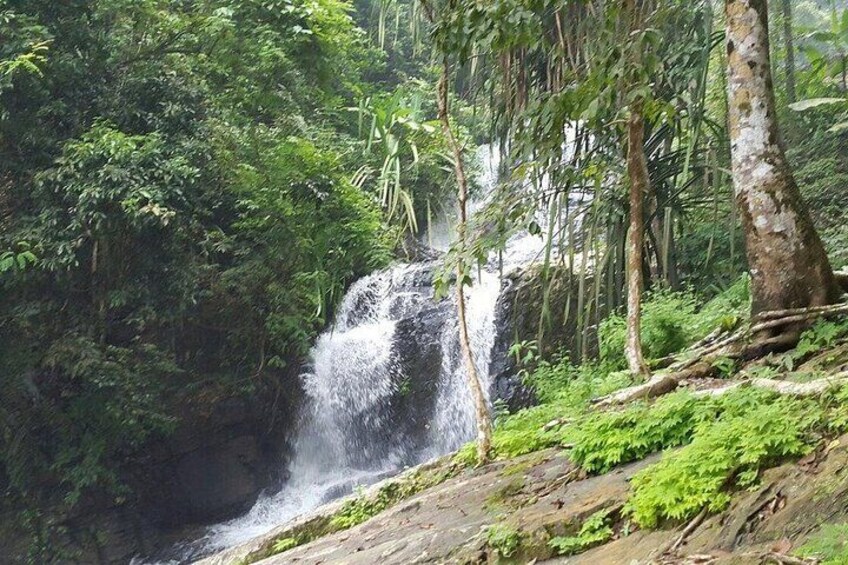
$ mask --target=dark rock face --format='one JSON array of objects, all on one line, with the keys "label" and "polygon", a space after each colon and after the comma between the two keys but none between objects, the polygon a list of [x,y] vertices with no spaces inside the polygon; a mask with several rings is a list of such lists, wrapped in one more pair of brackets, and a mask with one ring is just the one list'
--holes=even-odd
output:
[{"label": "dark rock face", "polygon": [[[297,379],[282,375],[276,386],[260,386],[254,394],[237,397],[184,398],[178,416],[179,425],[172,434],[150,442],[125,466],[120,478],[132,491],[124,501],[100,494],[84,499],[60,525],[67,533],[57,530],[51,542],[61,552],[74,556],[78,563],[127,563],[135,556],[152,555],[179,540],[185,533],[198,527],[240,514],[250,508],[263,490],[281,482],[280,474],[301,393]],[[0,518],[0,563],[24,563],[30,536],[19,527],[20,518],[14,511]]]},{"label": "dark rock face", "polygon": [[395,407],[396,414],[393,420],[397,422],[413,453],[419,450],[426,440],[428,426],[435,408],[443,355],[441,339],[445,326],[453,311],[452,303],[445,300],[437,304],[425,309],[410,317],[400,320],[396,326],[393,355],[396,359],[398,392]]},{"label": "dark rock face", "polygon": [[[294,397],[287,397],[272,415],[273,404],[282,394],[271,389],[249,397],[224,398],[207,407],[200,405],[189,405],[181,416],[182,425],[175,433],[149,447],[142,467],[144,473],[134,474],[135,487],[145,514],[162,527],[168,528],[190,523],[210,523],[236,515],[250,508],[262,490],[281,480],[279,473],[287,445],[287,430],[292,430],[299,389],[294,389]],[[297,386],[297,379],[288,379],[290,386]]]},{"label": "dark rock face", "polygon": [[[491,364],[493,397],[504,401],[510,412],[536,404],[536,399],[532,390],[525,386],[517,376],[516,360],[509,355],[509,350],[513,344],[538,339],[545,291],[536,265],[511,273],[504,280],[504,287],[498,301],[496,313],[497,334],[493,347]],[[549,294],[549,315],[542,334],[541,353],[548,355],[557,352],[568,352],[576,360],[577,304],[578,291],[576,277],[570,281],[566,273],[554,271]],[[566,305],[571,297],[571,306]],[[593,331],[589,338],[594,339]]]}]

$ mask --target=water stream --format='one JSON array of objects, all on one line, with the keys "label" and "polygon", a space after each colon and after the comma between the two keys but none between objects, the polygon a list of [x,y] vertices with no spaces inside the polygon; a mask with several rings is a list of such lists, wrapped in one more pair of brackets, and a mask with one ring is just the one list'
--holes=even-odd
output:
[{"label": "water stream", "polygon": [[[439,268],[439,261],[397,265],[363,278],[351,286],[338,310],[334,325],[319,337],[311,353],[311,362],[302,375],[306,398],[288,470],[289,480],[279,492],[263,495],[246,515],[209,528],[203,538],[181,547],[180,562],[242,543],[266,532],[318,506],[351,492],[358,485],[368,485],[409,467],[454,450],[475,436],[474,410],[459,349],[457,313],[452,299],[435,300],[431,283],[435,269]],[[482,270],[474,284],[467,289],[469,334],[475,360],[486,391],[490,388],[490,363],[496,336],[496,305],[502,286],[496,269]],[[451,221],[442,219],[430,227],[429,241],[442,248],[450,241]],[[484,164],[484,196],[494,184],[496,159],[485,147],[479,154]],[[527,248],[527,240],[514,242],[517,249]]]}]

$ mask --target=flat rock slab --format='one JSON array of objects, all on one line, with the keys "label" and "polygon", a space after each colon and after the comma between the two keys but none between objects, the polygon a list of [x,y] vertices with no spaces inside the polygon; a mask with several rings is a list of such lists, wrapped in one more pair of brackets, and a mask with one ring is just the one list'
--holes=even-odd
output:
[{"label": "flat rock slab", "polygon": [[[546,542],[555,535],[574,535],[587,518],[599,510],[620,508],[627,498],[631,476],[659,459],[659,454],[599,476],[587,478],[567,460],[567,451],[548,450],[464,472],[403,501],[356,527],[316,539],[312,542],[260,561],[264,565],[294,564],[323,565],[382,565],[508,563],[545,563],[566,565],[697,565],[762,564],[762,554],[772,551],[791,553],[824,523],[842,523],[848,520],[848,436],[844,436],[797,462],[787,463],[764,472],[758,489],[737,493],[727,511],[707,518],[673,555],[664,552],[679,537],[683,526],[656,531],[637,531],[576,556],[553,558]],[[493,525],[521,533],[521,549],[508,561],[500,560],[487,542],[487,529]],[[259,540],[203,561],[209,565],[231,565],[270,540],[284,538],[295,524],[286,525]],[[329,516],[342,505],[340,501],[319,509],[305,520]]]},{"label": "flat rock slab", "polygon": [[539,532],[545,544],[549,532],[555,534],[578,528],[586,517],[601,509],[622,503],[627,493],[629,477],[655,459],[633,464],[603,476],[579,480],[578,472],[561,451],[549,450],[465,472],[437,486],[408,499],[354,528],[329,535],[260,562],[264,565],[288,564],[407,565],[422,563],[471,563],[487,559],[486,528],[497,523],[531,536]]}]

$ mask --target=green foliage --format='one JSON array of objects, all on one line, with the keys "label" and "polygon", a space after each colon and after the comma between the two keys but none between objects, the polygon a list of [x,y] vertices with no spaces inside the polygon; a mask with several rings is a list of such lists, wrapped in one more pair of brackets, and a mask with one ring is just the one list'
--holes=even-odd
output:
[{"label": "green foliage", "polygon": [[697,420],[700,416],[699,402],[686,392],[678,392],[661,399],[654,405],[634,404],[619,412],[598,413],[589,416],[573,431],[574,446],[570,454],[571,459],[589,472],[604,473],[619,464],[641,459],[654,452],[687,443],[690,439]]},{"label": "green foliage", "polygon": [[838,340],[848,335],[848,320],[834,321],[822,319],[818,321],[801,335],[800,339],[796,347],[791,354],[794,359],[801,359],[809,355],[830,347]]},{"label": "green foliage", "polygon": [[0,273],[11,271],[23,271],[28,265],[32,265],[37,262],[37,257],[32,252],[26,243],[19,243],[17,247],[18,251],[7,251],[0,253]]},{"label": "green foliage", "polygon": [[[649,295],[644,302],[643,307],[641,336],[644,353],[647,359],[660,359],[679,351],[718,328],[731,329],[747,312],[749,299],[747,278],[743,278],[699,308],[699,300],[693,293],[662,291]],[[609,370],[620,370],[626,368],[626,360],[624,356],[624,346],[626,335],[626,321],[623,316],[613,315],[603,320],[599,328],[599,355],[602,366]]]},{"label": "green foliage", "polygon": [[417,473],[399,480],[389,482],[379,489],[375,495],[371,496],[361,493],[356,497],[346,502],[331,519],[330,524],[335,530],[347,529],[364,522],[391,506],[445,480],[451,476],[452,472],[448,470],[437,475],[429,474],[423,475]]},{"label": "green foliage", "polygon": [[809,436],[823,421],[823,411],[816,402],[779,398],[763,391],[743,390],[727,394],[717,400],[702,402],[698,409],[697,424],[692,431],[692,442],[679,450],[667,453],[660,462],[637,474],[632,480],[633,492],[625,510],[637,525],[647,528],[656,527],[666,520],[680,521],[690,518],[704,508],[711,512],[723,510],[729,504],[733,488],[749,488],[756,485],[761,470],[784,459],[805,454],[810,450]]},{"label": "green foliage", "polygon": [[[128,469],[145,456],[146,441],[172,430],[186,409],[203,410],[221,399],[278,388],[287,366],[297,366],[352,280],[389,263],[396,230],[388,229],[373,189],[352,182],[363,163],[374,166],[349,107],[362,99],[385,100],[396,90],[383,79],[401,74],[356,24],[354,5],[345,0],[226,0],[202,3],[150,0],[89,2],[85,8],[45,1],[0,2],[0,257],[0,370],[5,377],[0,406],[0,474],[10,478],[7,499],[38,514],[51,503],[40,524],[61,523],[67,511],[94,496],[132,502],[125,485]],[[436,114],[426,101],[415,116],[395,112],[396,134],[416,144],[418,164],[402,178],[404,188],[423,197],[436,195],[448,173],[441,170],[441,140],[419,128]],[[425,71],[418,60],[404,62],[407,99],[429,93]],[[36,561],[48,561],[60,545],[51,535],[33,532],[40,540]]]},{"label": "green foliage", "polygon": [[500,524],[496,524],[489,527],[486,532],[486,539],[488,546],[494,550],[499,557],[507,559],[514,557],[517,553],[521,545],[522,541],[521,533],[517,530],[508,526]]},{"label": "green foliage", "polygon": [[302,544],[298,538],[292,537],[285,537],[275,542],[272,549],[273,554],[279,554],[294,548]]},{"label": "green foliage", "polygon": [[427,85],[419,81],[411,81],[398,88],[390,95],[371,97],[361,101],[358,108],[350,108],[358,112],[359,136],[365,139],[364,156],[376,158],[375,167],[380,173],[374,173],[366,163],[356,172],[356,182],[364,187],[372,185],[370,177],[374,177],[375,193],[386,213],[388,220],[397,223],[403,229],[416,233],[424,222],[429,221],[428,210],[446,201],[452,192],[455,182],[443,156],[446,151],[440,133],[438,122],[433,120],[432,93]]},{"label": "green foliage", "polygon": [[848,562],[848,524],[825,524],[808,538],[805,543],[796,553],[801,556],[821,559],[821,565],[843,565]]},{"label": "green foliage", "polygon": [[604,543],[610,539],[614,533],[611,526],[610,510],[602,510],[595,513],[586,519],[577,535],[565,537],[559,536],[552,538],[549,542],[549,546],[559,555],[565,556],[577,554]]},{"label": "green foliage", "polygon": [[[570,440],[570,428],[567,424],[567,420],[581,416],[590,406],[589,401],[630,384],[630,377],[624,372],[607,373],[590,364],[576,367],[565,360],[557,362],[542,362],[525,380],[535,387],[538,382],[545,389],[543,404],[497,419],[492,441],[492,452],[494,457],[508,459],[564,443]],[[471,466],[478,462],[474,445],[470,443],[463,446],[454,457],[454,462],[461,466]]]}]

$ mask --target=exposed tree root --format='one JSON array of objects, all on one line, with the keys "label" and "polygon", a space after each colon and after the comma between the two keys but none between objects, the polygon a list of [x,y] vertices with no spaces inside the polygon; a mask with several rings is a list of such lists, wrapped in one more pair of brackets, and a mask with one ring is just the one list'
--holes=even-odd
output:
[{"label": "exposed tree root", "polygon": [[689,522],[679,537],[668,547],[664,553],[675,553],[704,521],[708,514],[708,508],[705,506],[694,519]]},{"label": "exposed tree root", "polygon": [[623,389],[612,394],[593,401],[600,406],[606,406],[626,403],[636,400],[654,398],[669,393],[676,389],[682,380],[708,377],[716,372],[716,368],[712,364],[702,360],[684,370],[671,373],[658,373],[654,375],[645,383]]},{"label": "exposed tree root", "polygon": [[817,396],[830,389],[848,383],[848,371],[808,382],[801,383],[771,379],[757,378],[746,380],[736,381],[719,388],[697,391],[693,394],[700,397],[720,396],[732,390],[746,386],[768,390],[787,396],[804,397]]},{"label": "exposed tree root", "polygon": [[[719,358],[725,357],[746,363],[762,357],[772,352],[785,351],[795,346],[799,340],[801,332],[799,328],[820,317],[848,313],[848,302],[834,305],[766,312],[757,315],[750,326],[738,330],[727,336],[720,332],[714,332],[683,353],[687,358],[668,365],[668,370],[654,374],[647,382],[623,389],[594,401],[595,405],[606,406],[627,403],[635,400],[654,398],[668,393],[676,389],[682,381],[703,378],[714,375],[717,370],[714,364]],[[783,394],[798,396],[807,396],[819,394],[833,385],[835,377],[809,383],[789,383],[785,381],[762,379],[755,379],[744,382],[760,388],[767,388]],[[715,391],[705,391],[702,395],[717,395],[736,387],[739,382]],[[767,335],[747,344],[743,343],[755,337],[779,329],[784,330],[775,335]]]},{"label": "exposed tree root", "polygon": [[759,556],[763,563],[771,563],[781,565],[815,565],[821,562],[817,559],[813,558],[808,559],[796,557],[781,553],[773,552],[769,552]]},{"label": "exposed tree root", "polygon": [[816,396],[832,388],[839,386],[848,382],[848,372],[807,382],[801,383],[777,380],[758,378],[747,381],[752,387],[770,390],[780,394],[799,397]]}]

